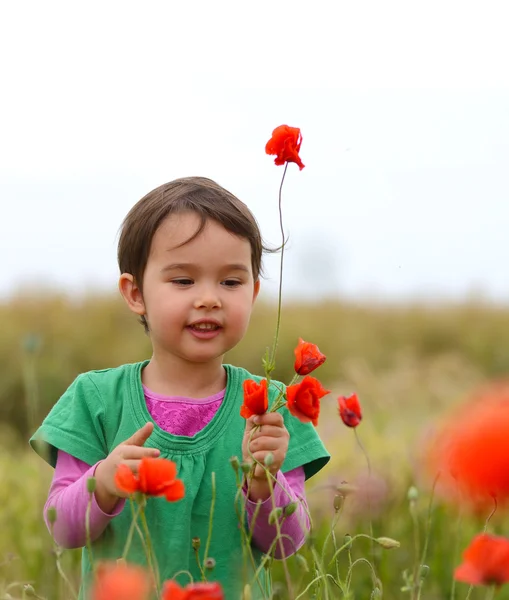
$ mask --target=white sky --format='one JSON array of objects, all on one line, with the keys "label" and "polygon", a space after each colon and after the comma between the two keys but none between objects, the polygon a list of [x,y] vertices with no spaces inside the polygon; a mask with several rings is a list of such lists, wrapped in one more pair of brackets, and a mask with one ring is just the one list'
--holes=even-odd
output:
[{"label": "white sky", "polygon": [[[118,227],[129,208],[148,191],[173,178],[195,174],[213,178],[246,201],[256,215],[267,241],[278,245],[277,192],[282,172],[263,151],[273,128],[283,123],[302,128],[304,171],[290,164],[283,199],[286,229],[290,236],[285,284],[288,293],[313,298],[328,294],[398,298],[417,297],[460,297],[475,290],[497,300],[508,301],[507,234],[509,227],[509,37],[507,33],[509,6],[506,2],[471,1],[284,1],[104,2],[5,2],[0,5],[0,247],[2,258],[1,296],[9,295],[21,286],[42,287],[55,286],[79,292],[116,287],[115,243]],[[268,291],[276,289],[278,259],[267,260]]]}]

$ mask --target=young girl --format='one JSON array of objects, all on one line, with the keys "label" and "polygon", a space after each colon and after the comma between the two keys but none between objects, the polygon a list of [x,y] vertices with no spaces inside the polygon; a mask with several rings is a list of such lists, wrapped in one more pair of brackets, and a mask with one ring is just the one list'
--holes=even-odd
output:
[{"label": "young girl", "polygon": [[[137,203],[124,220],[119,241],[120,291],[130,310],[139,316],[152,343],[152,357],[144,362],[80,374],[60,399],[31,439],[32,447],[56,469],[45,508],[56,507],[57,520],[52,529],[56,542],[67,549],[86,546],[87,479],[96,478],[90,513],[90,532],[94,560],[121,558],[132,517],[130,508],[114,480],[117,467],[123,463],[136,473],[142,457],[163,457],[176,462],[178,475],[185,485],[185,498],[172,504],[163,498],[148,498],[146,515],[162,581],[186,570],[200,581],[194,546],[201,540],[201,559],[207,538],[212,496],[212,476],[215,472],[216,488],[212,538],[208,555],[216,562],[210,578],[223,584],[226,600],[239,600],[243,581],[241,534],[234,503],[237,490],[235,473],[229,461],[233,455],[249,461],[251,453],[261,464],[270,452],[274,457],[269,469],[278,482],[274,490],[275,503],[280,508],[298,500],[300,507],[283,521],[284,547],[277,544],[276,557],[293,554],[304,542],[309,524],[306,514],[304,482],[324,466],[329,457],[312,424],[303,424],[285,410],[244,420],[239,413],[243,400],[243,380],[261,380],[243,369],[223,363],[223,356],[244,337],[258,292],[263,246],[254,216],[240,200],[208,178],[191,177],[177,180],[156,188]],[[249,527],[257,504],[261,503],[254,525],[253,545],[256,562],[271,548],[277,529],[268,522],[273,505],[265,472],[257,466],[248,490],[243,488]],[[134,536],[127,560],[142,563],[145,555],[140,540]],[[88,553],[83,552],[82,566],[84,579],[91,570]],[[279,390],[270,385],[269,398],[273,402]],[[179,575],[180,583],[188,583],[188,576]],[[250,436],[256,424],[261,426]]]}]

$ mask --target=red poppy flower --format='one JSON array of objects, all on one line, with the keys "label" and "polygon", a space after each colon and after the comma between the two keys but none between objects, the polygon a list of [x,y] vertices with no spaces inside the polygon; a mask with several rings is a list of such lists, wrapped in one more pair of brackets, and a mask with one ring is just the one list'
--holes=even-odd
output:
[{"label": "red poppy flower", "polygon": [[301,338],[299,338],[299,342],[294,351],[296,359],[295,361],[294,368],[297,374],[306,376],[324,363],[326,359],[325,355],[321,353],[316,345],[305,341]]},{"label": "red poppy flower", "polygon": [[174,581],[172,580],[166,582],[164,586],[162,600],[224,600],[224,594],[220,584],[216,582],[206,583],[200,583],[190,584],[183,588]]},{"label": "red poppy flower", "polygon": [[338,407],[340,416],[345,425],[353,428],[358,426],[362,419],[362,414],[360,404],[357,395],[355,393],[348,397],[342,396],[338,397]]},{"label": "red poppy flower", "polygon": [[426,460],[432,477],[441,472],[437,491],[454,500],[467,501],[474,509],[484,511],[494,506],[494,500],[499,504],[509,503],[509,385],[505,383],[499,383],[483,389],[474,396],[471,402],[454,413],[433,438],[427,450]]},{"label": "red poppy flower", "polygon": [[267,380],[263,379],[258,383],[252,380],[246,380],[243,382],[244,396],[244,402],[240,411],[241,416],[247,419],[252,416],[264,414],[268,408],[268,401]]},{"label": "red poppy flower", "polygon": [[98,567],[91,595],[92,600],[148,600],[151,586],[149,577],[147,572],[140,567],[133,565],[110,563],[103,563]]},{"label": "red poppy flower", "polygon": [[279,166],[289,162],[295,162],[301,171],[305,167],[300,158],[299,153],[302,141],[301,133],[299,128],[291,127],[286,125],[282,125],[273,130],[271,139],[267,143],[265,149],[266,153],[270,155],[276,155],[275,164]]},{"label": "red poppy flower", "polygon": [[141,459],[137,475],[136,477],[127,465],[121,464],[117,469],[115,476],[115,483],[118,488],[123,491],[130,494],[138,491],[144,494],[152,496],[165,496],[168,501],[177,501],[183,498],[185,494],[184,484],[181,480],[176,478],[177,472],[175,463],[169,460],[162,458],[157,458],[145,457]]},{"label": "red poppy flower", "polygon": [[310,376],[306,376],[300,383],[286,387],[287,406],[291,414],[298,418],[301,422],[312,422],[315,427],[318,423],[318,419],[320,411],[320,399],[324,396],[331,392],[323,388],[320,382],[316,379]]},{"label": "red poppy flower", "polygon": [[454,576],[457,580],[468,583],[472,585],[500,585],[509,582],[509,540],[503,537],[496,536],[485,534],[480,534],[474,538],[470,545],[463,553],[463,563],[455,569]]}]

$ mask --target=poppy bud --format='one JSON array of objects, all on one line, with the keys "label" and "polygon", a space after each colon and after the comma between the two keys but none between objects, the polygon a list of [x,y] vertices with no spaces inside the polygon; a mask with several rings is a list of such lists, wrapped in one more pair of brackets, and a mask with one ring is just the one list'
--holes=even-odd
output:
[{"label": "poppy bud", "polygon": [[283,512],[284,516],[287,517],[291,515],[296,511],[298,507],[298,503],[296,502],[292,502],[284,507]]},{"label": "poppy bud", "polygon": [[26,584],[23,586],[24,594],[25,596],[30,597],[37,597],[37,595],[32,585],[28,584]]},{"label": "poppy bud", "polygon": [[199,537],[193,537],[192,540],[192,546],[193,550],[198,551],[201,545],[201,541]]},{"label": "poppy bud", "polygon": [[387,549],[391,549],[400,547],[400,542],[388,537],[380,537],[375,540],[382,548]]},{"label": "poppy bud", "polygon": [[347,549],[351,549],[352,547],[352,537],[350,534],[346,534],[344,537],[344,542],[345,546]]},{"label": "poppy bud", "polygon": [[237,473],[240,466],[240,464],[239,460],[237,456],[233,456],[229,459],[230,461],[230,463],[234,471]]},{"label": "poppy bud", "polygon": [[87,479],[87,491],[89,494],[93,494],[95,492],[96,486],[96,481],[95,477],[91,477]]},{"label": "poppy bud", "polygon": [[428,565],[424,564],[422,565],[420,565],[419,575],[421,580],[424,580],[428,575],[429,574],[430,568]]},{"label": "poppy bud", "polygon": [[279,520],[283,513],[283,512],[282,508],[278,507],[277,507],[271,511],[269,515],[268,522],[269,524],[273,525]]},{"label": "poppy bud", "polygon": [[342,506],[344,501],[344,497],[340,494],[336,494],[334,497],[333,505],[335,512],[339,512]]},{"label": "poppy bud", "polygon": [[241,465],[241,469],[244,474],[249,474],[251,470],[251,464],[246,462],[243,462]]},{"label": "poppy bud", "polygon": [[209,570],[213,570],[215,568],[216,564],[216,562],[214,558],[210,557],[204,561],[204,565],[205,569]]},{"label": "poppy bud", "polygon": [[269,452],[265,457],[264,462],[265,466],[269,467],[273,464],[274,460],[274,456],[272,452]]},{"label": "poppy bud", "polygon": [[418,500],[419,494],[418,490],[415,486],[411,486],[408,491],[407,494],[407,498],[409,502],[413,502],[414,503]]},{"label": "poppy bud", "polygon": [[55,506],[50,506],[52,507],[49,507],[46,514],[47,514],[48,523],[53,524],[56,522],[57,518],[57,512]]},{"label": "poppy bud", "polygon": [[245,584],[242,596],[242,600],[252,600],[251,588],[249,584]]}]

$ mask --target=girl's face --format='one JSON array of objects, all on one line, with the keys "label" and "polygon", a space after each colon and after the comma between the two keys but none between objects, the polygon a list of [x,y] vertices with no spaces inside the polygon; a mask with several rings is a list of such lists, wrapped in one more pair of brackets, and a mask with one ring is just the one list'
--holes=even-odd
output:
[{"label": "girl's face", "polygon": [[220,358],[240,341],[245,333],[249,322],[253,304],[259,291],[259,281],[254,282],[251,261],[251,247],[249,241],[230,233],[220,224],[212,220],[207,221],[204,229],[194,240],[187,242],[199,228],[200,218],[195,213],[187,212],[168,217],[157,230],[153,239],[143,281],[143,305],[155,356],[159,353],[174,355],[188,362],[208,362]]}]

